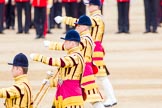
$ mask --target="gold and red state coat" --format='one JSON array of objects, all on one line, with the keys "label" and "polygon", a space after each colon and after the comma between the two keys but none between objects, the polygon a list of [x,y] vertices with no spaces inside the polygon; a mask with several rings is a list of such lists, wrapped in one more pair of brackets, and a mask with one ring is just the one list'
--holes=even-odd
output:
[{"label": "gold and red state coat", "polygon": [[[86,102],[91,102],[102,101],[102,97],[99,92],[98,87],[95,81],[95,77],[93,73],[94,73],[92,67],[92,61],[93,45],[94,45],[93,40],[90,35],[90,31],[88,30],[85,31],[80,33],[79,32],[81,39],[81,41],[79,47],[80,45],[80,49],[85,61],[85,68],[83,74],[82,72],[81,85],[83,89],[84,87],[84,92],[83,96],[84,100],[88,101]],[[64,47],[63,43],[59,42],[52,42],[51,40],[49,47],[47,47],[51,50],[65,50]],[[77,19],[76,18],[68,17],[64,17],[64,20],[69,20],[69,23],[74,24],[74,21],[75,23]]]},{"label": "gold and red state coat", "polygon": [[[94,49],[93,56],[93,61],[98,68],[98,73],[94,75],[99,76],[107,76],[109,73],[104,61],[103,60],[103,59],[105,55],[104,49],[102,45],[103,36],[104,36],[105,25],[102,18],[101,11],[99,10],[92,12],[89,17],[90,17],[92,24],[90,32],[91,36],[93,40],[96,45]],[[67,16],[63,17],[62,23],[72,26],[75,26],[75,24],[73,23],[77,22],[78,19],[70,17],[65,17]]]},{"label": "gold and red state coat", "polygon": [[31,85],[30,85],[27,77],[29,77],[25,74],[23,75],[21,75],[14,78],[14,83],[11,87],[5,88],[1,88],[0,91],[0,98],[5,98],[5,108],[26,108],[27,104],[28,106],[29,104],[30,108],[33,108],[32,90]]},{"label": "gold and red state coat", "polygon": [[63,57],[59,58],[57,58],[49,57],[38,54],[35,55],[33,60],[36,61],[41,62],[48,65],[53,66],[55,66],[59,67],[58,72],[58,79],[57,83],[53,83],[51,84],[52,81],[51,80],[55,80],[56,79],[51,79],[50,81],[50,86],[54,87],[57,86],[56,95],[54,102],[55,107],[58,108],[70,108],[70,106],[73,108],[83,108],[83,104],[82,91],[80,85],[80,78],[83,71],[84,66],[83,63],[84,61],[81,60],[82,57],[79,56],[81,56],[80,49],[79,47],[74,47],[74,48],[67,50],[67,55]]}]

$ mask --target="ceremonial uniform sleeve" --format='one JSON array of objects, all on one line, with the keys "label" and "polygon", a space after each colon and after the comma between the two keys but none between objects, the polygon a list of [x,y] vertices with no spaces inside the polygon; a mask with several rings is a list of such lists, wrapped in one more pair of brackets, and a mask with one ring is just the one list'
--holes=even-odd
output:
[{"label": "ceremonial uniform sleeve", "polygon": [[75,26],[75,24],[73,23],[77,22],[77,19],[72,17],[63,17],[63,19],[62,23],[67,24],[65,25]]},{"label": "ceremonial uniform sleeve", "polygon": [[51,50],[66,50],[64,48],[64,44],[60,42],[52,42],[51,40],[49,47],[47,47]]},{"label": "ceremonial uniform sleeve", "polygon": [[11,86],[13,87],[5,88],[0,89],[0,98],[13,98],[20,97],[20,90],[22,95],[23,93],[23,91],[17,86]]},{"label": "ceremonial uniform sleeve", "polygon": [[34,61],[38,61],[43,63],[46,64],[53,66],[61,67],[64,68],[68,67],[72,67],[77,64],[78,64],[79,60],[79,58],[75,55],[63,56],[65,57],[59,58],[55,58],[44,56],[39,54],[35,54],[33,59]]}]

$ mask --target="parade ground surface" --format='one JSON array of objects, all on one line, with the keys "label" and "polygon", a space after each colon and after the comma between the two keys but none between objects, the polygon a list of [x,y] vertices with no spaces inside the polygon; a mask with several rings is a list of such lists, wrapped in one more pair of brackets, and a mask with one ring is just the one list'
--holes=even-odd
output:
[{"label": "parade ground surface", "polygon": [[[105,49],[106,55],[104,59],[109,70],[111,74],[108,77],[112,84],[118,103],[114,108],[162,108],[162,27],[158,29],[158,33],[156,34],[151,33],[147,34],[143,34],[145,27],[143,1],[141,0],[132,0],[130,7],[130,34],[116,34],[117,30],[117,12],[116,1],[112,0],[108,1],[104,6],[104,14],[103,18],[105,22],[106,26],[105,33],[103,41],[103,45]],[[29,56],[32,53],[40,53],[44,55],[55,57],[60,57],[64,55],[64,52],[54,51],[49,50],[43,46],[43,41],[46,40],[61,41],[59,37],[64,36],[63,32],[65,31],[65,25],[61,24],[63,29],[52,29],[52,34],[47,34],[46,39],[35,39],[35,32],[34,28],[30,30],[30,34],[16,34],[17,30],[17,25],[15,30],[5,30],[3,35],[0,34],[0,88],[9,87],[13,82],[11,71],[11,66],[7,65],[7,63],[12,61],[14,56],[18,53],[22,52],[26,54],[29,60],[29,79],[33,88],[34,97],[37,92],[41,86],[42,81],[46,76],[46,71],[51,71],[56,72],[57,67],[52,67],[36,62],[32,61]],[[50,108],[53,99],[55,94],[55,88],[51,88],[40,103],[39,108]],[[0,108],[4,108],[4,99],[0,99]],[[86,104],[86,108],[91,108],[90,104]]]}]

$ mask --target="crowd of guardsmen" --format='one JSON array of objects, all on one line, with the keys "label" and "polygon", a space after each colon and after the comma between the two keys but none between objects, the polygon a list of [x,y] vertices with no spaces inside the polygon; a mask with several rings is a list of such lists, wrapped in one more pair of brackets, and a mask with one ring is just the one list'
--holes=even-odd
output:
[{"label": "crowd of guardsmen", "polygon": [[[87,0],[39,0],[40,3],[37,2],[37,0],[0,0],[0,34],[4,34],[3,30],[8,29],[16,30],[14,29],[17,28],[16,33],[19,34],[26,33],[24,34],[29,34],[30,32],[29,33],[30,28],[34,27],[36,31],[35,38],[37,39],[46,37],[46,33],[51,33],[50,29],[56,28],[61,29],[61,25],[56,23],[53,19],[57,16],[61,16],[62,14],[62,7],[64,7],[66,16],[74,17],[78,19],[81,15],[86,14],[86,7],[84,2]],[[162,23],[162,0],[144,0],[145,23],[145,29],[144,33],[148,33],[150,32],[157,33],[157,27],[161,25],[159,24]],[[117,0],[118,20],[118,29],[117,33],[130,33],[129,20],[130,0]],[[65,31],[65,33],[69,30],[74,28],[66,24]],[[101,0],[102,5],[101,6],[101,10],[102,14],[104,0]],[[25,16],[25,22],[22,18],[22,16]],[[15,27],[15,22],[17,22],[17,27]],[[34,10],[34,14],[32,14],[32,10]],[[15,17],[17,17],[17,21],[15,21]],[[24,13],[26,15],[21,15]],[[107,2],[108,4],[108,1],[104,1]]]},{"label": "crowd of guardsmen", "polygon": [[[65,37],[61,37],[64,41],[63,43],[44,40],[44,46],[51,50],[67,51],[67,55],[59,58],[55,58],[46,56],[38,53],[31,53],[30,58],[34,61],[41,62],[44,64],[58,67],[56,74],[58,78],[52,77],[48,79],[43,79],[43,84],[49,83],[49,87],[56,87],[56,93],[55,98],[53,102],[52,108],[84,108],[84,101],[88,102],[92,104],[93,108],[99,108],[112,107],[117,104],[117,100],[114,93],[113,88],[108,78],[109,72],[108,68],[104,62],[105,52],[103,47],[102,42],[104,36],[105,28],[105,24],[102,18],[103,11],[102,13],[103,0],[58,0],[13,0],[0,0],[0,22],[0,33],[3,34],[3,29],[15,29],[15,8],[16,10],[18,23],[17,34],[23,34],[21,33],[29,34],[29,30],[33,25],[37,33],[35,39],[45,38],[46,33],[51,33],[50,29],[56,27],[61,29],[61,23],[66,25],[65,33],[66,33]],[[6,108],[33,108],[33,99],[31,87],[28,81],[27,75],[29,63],[27,57],[22,53],[18,53],[15,57],[12,63],[7,63],[13,66],[11,69],[15,83],[14,85],[8,88],[4,88],[0,89],[0,98],[6,98],[5,104]],[[143,33],[157,33],[157,28],[162,21],[162,6],[162,0],[144,0],[145,12],[145,17],[146,21],[145,23],[146,31]],[[129,33],[129,12],[130,0],[117,0],[118,10],[118,33]],[[25,18],[25,22],[23,27],[22,16],[22,10],[24,9]],[[66,15],[62,17],[62,6],[66,7],[65,8]],[[85,15],[86,13],[86,8],[85,4],[88,4],[89,15]],[[32,6],[34,9],[34,16],[32,16],[31,12]],[[5,20],[5,28],[3,26]],[[99,91],[103,91],[102,93]]]}]

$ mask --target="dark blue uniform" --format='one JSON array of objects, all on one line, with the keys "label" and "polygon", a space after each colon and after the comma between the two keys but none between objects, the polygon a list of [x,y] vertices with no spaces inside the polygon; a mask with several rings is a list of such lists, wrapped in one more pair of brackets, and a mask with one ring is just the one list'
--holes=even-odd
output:
[{"label": "dark blue uniform", "polygon": [[[17,20],[18,24],[18,32],[16,33],[24,33],[22,32],[28,33],[29,32],[30,22],[30,11],[29,13],[30,9],[30,1],[28,0],[15,0],[16,4],[17,11],[17,15],[18,19],[17,17],[18,22]],[[22,21],[22,12],[23,8],[25,12],[25,24],[23,28]]]},{"label": "dark blue uniform", "polygon": [[130,0],[117,0],[118,14],[118,32],[116,33],[129,33],[129,14]]},{"label": "dark blue uniform", "polygon": [[58,1],[60,0],[55,0],[55,3],[54,1],[53,5],[51,9],[50,16],[50,28],[54,28],[56,24],[57,26],[57,28],[61,28],[61,24],[57,24],[54,19],[56,16],[62,16],[62,3]]},{"label": "dark blue uniform", "polygon": [[5,13],[6,19],[6,29],[10,29],[10,26],[13,30],[14,29],[15,23],[15,6],[16,5],[12,4],[12,0],[9,0],[7,4],[6,5]]},{"label": "dark blue uniform", "polygon": [[145,14],[145,27],[146,31],[143,33],[147,33],[151,32],[156,33],[157,31],[157,18],[158,10],[159,0],[144,0],[144,4]]}]

